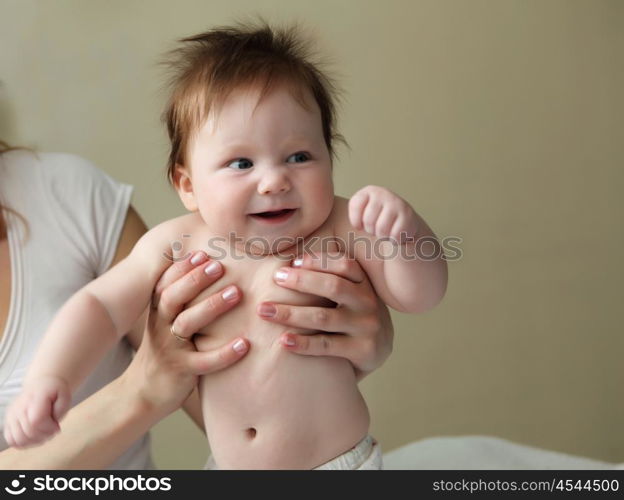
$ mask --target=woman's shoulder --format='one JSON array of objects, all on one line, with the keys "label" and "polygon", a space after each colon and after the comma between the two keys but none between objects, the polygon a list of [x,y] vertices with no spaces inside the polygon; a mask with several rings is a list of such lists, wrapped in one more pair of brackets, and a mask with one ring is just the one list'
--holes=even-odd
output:
[{"label": "woman's shoulder", "polygon": [[89,169],[96,168],[93,164],[84,158],[74,154],[58,152],[42,152],[26,148],[17,148],[3,153],[2,157],[5,163],[14,168],[43,168],[76,169],[85,168]]},{"label": "woman's shoulder", "polygon": [[87,181],[94,182],[110,182],[114,180],[111,177],[93,163],[85,158],[74,154],[66,153],[47,153],[37,153],[40,158],[39,166],[42,175],[46,175],[52,178],[74,181],[82,183]]},{"label": "woman's shoulder", "polygon": [[27,149],[16,149],[5,153],[2,156],[4,166],[14,175],[29,178],[37,178],[55,184],[61,182],[66,186],[74,184],[83,186],[87,183],[96,184],[105,183],[109,184],[117,182],[92,162],[80,156],[70,153],[48,152],[40,152]]}]

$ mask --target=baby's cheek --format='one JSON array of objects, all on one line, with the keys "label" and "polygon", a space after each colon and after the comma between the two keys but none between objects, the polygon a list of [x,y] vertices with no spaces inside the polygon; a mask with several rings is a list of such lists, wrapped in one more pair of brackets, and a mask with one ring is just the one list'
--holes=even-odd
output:
[{"label": "baby's cheek", "polygon": [[334,202],[334,196],[333,185],[331,182],[321,186],[316,186],[316,189],[312,188],[310,190],[311,194],[310,201],[313,207],[314,211],[318,218],[320,223],[319,224],[325,221],[331,212]]},{"label": "baby's cheek", "polygon": [[215,207],[214,204],[207,205],[200,210],[200,212],[203,220],[212,234],[217,235],[222,238],[227,238],[231,232],[237,234],[242,233],[244,222],[243,216],[233,210],[223,209]]}]

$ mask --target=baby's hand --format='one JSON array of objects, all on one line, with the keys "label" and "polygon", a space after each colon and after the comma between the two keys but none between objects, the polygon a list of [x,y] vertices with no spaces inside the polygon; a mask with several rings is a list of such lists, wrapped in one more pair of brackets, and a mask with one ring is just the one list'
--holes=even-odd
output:
[{"label": "baby's hand", "polygon": [[385,188],[371,185],[363,188],[356,192],[350,200],[348,209],[350,222],[355,228],[364,230],[368,233],[381,238],[389,238],[401,244],[414,241],[418,230],[418,217],[412,207],[402,198]]},{"label": "baby's hand", "polygon": [[20,394],[11,404],[6,415],[4,427],[4,437],[10,447],[21,448],[42,443],[60,430],[59,422],[69,408],[71,399],[70,389],[66,381],[58,377],[46,376],[35,379],[24,385]]}]

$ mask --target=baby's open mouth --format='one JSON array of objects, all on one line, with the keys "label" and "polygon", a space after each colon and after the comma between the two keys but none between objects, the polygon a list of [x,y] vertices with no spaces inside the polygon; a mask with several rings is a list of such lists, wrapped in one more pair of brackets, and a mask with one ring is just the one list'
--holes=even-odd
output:
[{"label": "baby's open mouth", "polygon": [[281,210],[271,211],[255,213],[249,215],[255,219],[269,221],[280,221],[288,219],[291,215],[296,209],[283,209]]},{"label": "baby's open mouth", "polygon": [[251,214],[255,216],[269,218],[278,217],[287,213],[294,211],[294,209],[281,209],[283,210],[274,211],[264,212],[253,214]]}]

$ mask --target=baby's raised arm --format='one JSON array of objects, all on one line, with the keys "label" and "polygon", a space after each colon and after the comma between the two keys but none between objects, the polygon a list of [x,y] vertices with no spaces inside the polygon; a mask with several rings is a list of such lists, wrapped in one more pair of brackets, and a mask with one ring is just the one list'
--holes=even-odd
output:
[{"label": "baby's raised arm", "polygon": [[365,270],[380,298],[389,306],[401,312],[413,313],[424,312],[436,306],[445,294],[447,282],[447,265],[436,236],[426,223],[405,200],[387,189],[376,186],[368,186],[358,191],[349,201],[341,198],[336,199],[336,216],[335,233],[346,245],[347,254],[355,258]]},{"label": "baby's raised arm", "polygon": [[84,380],[112,346],[121,339],[148,306],[155,283],[170,262],[162,255],[170,245],[169,232],[166,223],[149,231],[138,241],[133,250],[126,258],[77,292],[63,305],[50,324],[27,372],[21,392],[8,409],[5,424],[5,436],[11,446],[11,426],[19,425],[30,440],[29,444],[41,442],[59,430],[59,421],[70,407],[71,395]]}]

